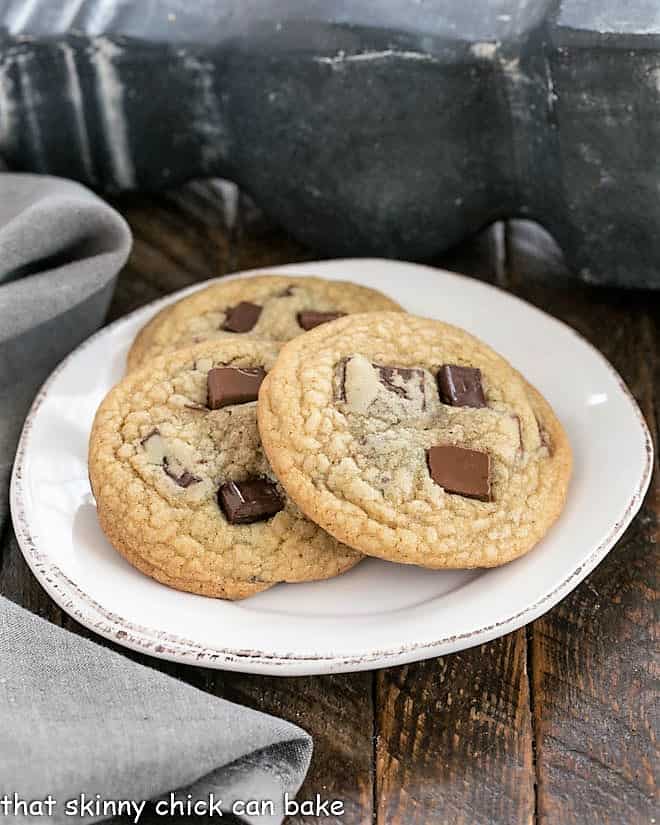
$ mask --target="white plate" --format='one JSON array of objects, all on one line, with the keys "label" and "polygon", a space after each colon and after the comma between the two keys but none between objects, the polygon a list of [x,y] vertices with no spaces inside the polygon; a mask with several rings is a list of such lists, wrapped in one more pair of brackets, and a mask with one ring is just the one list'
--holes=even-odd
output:
[{"label": "white plate", "polygon": [[344,575],[328,582],[281,585],[237,604],[174,591],[138,573],[114,551],[99,528],[87,476],[87,443],[94,412],[109,388],[122,377],[127,350],[138,329],[163,305],[205,284],[158,301],[99,331],[66,359],[44,385],[25,423],[12,478],[11,507],[19,544],[33,572],[49,594],[66,612],[99,634],[143,653],[199,665],[268,674],[305,674],[349,671],[394,665],[463,649],[503,635],[538,617],[571,591],[614,545],[639,508],[651,476],[652,442],[640,411],[618,374],[595,349],[562,323],[503,291],[453,273],[400,262],[359,259],[279,267],[276,271],[348,279],[384,290],[413,313],[435,317],[468,328],[503,354],[548,398],[567,431],[574,451],[575,467],[565,512],[543,541],[530,554],[501,568],[484,571],[431,571],[369,559]]}]

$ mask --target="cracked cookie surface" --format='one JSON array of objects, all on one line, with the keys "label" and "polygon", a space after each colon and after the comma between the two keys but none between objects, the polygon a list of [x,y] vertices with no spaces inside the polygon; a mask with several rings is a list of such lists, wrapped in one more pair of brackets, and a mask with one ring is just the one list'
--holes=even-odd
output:
[{"label": "cracked cookie surface", "polygon": [[448,324],[397,313],[371,313],[339,319],[286,344],[261,388],[258,411],[259,427],[266,454],[285,489],[307,515],[340,540],[369,555],[436,568],[493,567],[526,553],[542,538],[562,510],[571,471],[571,451],[563,429],[547,402],[508,362],[472,335]]},{"label": "cracked cookie surface", "polygon": [[282,581],[304,581],[331,577],[355,565],[362,556],[340,543],[304,517],[277,482],[261,447],[256,420],[256,393],[263,376],[274,364],[278,349],[275,343],[246,338],[239,340],[210,341],[157,358],[131,373],[108,394],[96,414],[89,445],[89,471],[100,523],[111,542],[134,566],[156,579],[178,589],[225,598],[242,598]]},{"label": "cracked cookie surface", "polygon": [[400,310],[398,304],[378,291],[352,283],[326,280],[314,277],[266,275],[240,279],[222,280],[188,296],[158,313],[138,334],[128,354],[128,370],[133,369],[148,359],[172,350],[208,340],[253,337],[278,341],[289,340],[337,315],[383,310]]}]

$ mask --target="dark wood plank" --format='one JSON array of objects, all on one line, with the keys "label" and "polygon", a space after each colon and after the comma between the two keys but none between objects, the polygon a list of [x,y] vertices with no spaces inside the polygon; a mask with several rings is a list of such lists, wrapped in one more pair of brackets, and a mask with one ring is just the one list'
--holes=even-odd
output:
[{"label": "dark wood plank", "polygon": [[[654,766],[658,755],[653,742],[658,713],[653,662],[657,626],[658,498],[657,473],[652,493],[621,541],[595,571],[572,594],[530,627],[534,718],[538,783],[538,824],[547,825],[597,822],[601,825],[635,825],[653,821]],[[517,293],[568,322],[603,352],[624,377],[654,431],[654,369],[658,362],[655,324],[648,310],[658,303],[655,294],[565,287],[565,269],[559,254],[542,257],[531,241],[533,228],[509,226],[507,242],[511,286]]]},{"label": "dark wood plank", "polygon": [[377,822],[383,825],[400,825],[508,823],[526,825],[533,822],[535,810],[533,748],[526,659],[526,639],[524,629],[485,645],[446,657],[380,672],[377,681],[377,730],[376,766]]},{"label": "dark wood plank", "polygon": [[653,821],[656,753],[654,738],[657,721],[657,686],[652,662],[655,648],[654,630],[657,583],[652,557],[652,531],[657,529],[658,505],[649,503],[607,560],[574,592],[532,627],[532,654],[539,789],[538,818],[540,825],[592,822],[635,825]]},{"label": "dark wood plank", "polygon": [[232,183],[210,180],[194,182],[162,196],[130,194],[114,199],[113,204],[126,218],[134,235],[133,252],[120,277],[109,316],[111,320],[159,297],[195,283],[236,271],[313,259],[314,255],[271,224],[246,196],[239,192]]},{"label": "dark wood plank", "polygon": [[47,596],[30,571],[18,547],[11,522],[7,520],[0,544],[0,594],[24,607],[34,613],[53,622],[58,625],[62,625],[64,618],[64,614],[56,604]]}]

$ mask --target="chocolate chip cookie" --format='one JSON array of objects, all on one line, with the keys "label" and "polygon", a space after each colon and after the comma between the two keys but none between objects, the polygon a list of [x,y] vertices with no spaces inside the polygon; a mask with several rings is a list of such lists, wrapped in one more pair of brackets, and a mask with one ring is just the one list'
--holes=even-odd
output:
[{"label": "chocolate chip cookie", "polygon": [[139,333],[128,355],[128,369],[133,369],[147,359],[168,351],[210,339],[254,337],[279,341],[289,340],[312,328],[349,313],[377,310],[400,310],[399,305],[376,290],[346,282],[330,281],[313,277],[265,276],[219,281],[167,307],[154,317]]},{"label": "chocolate chip cookie", "polygon": [[337,538],[368,555],[435,568],[496,567],[527,552],[543,537],[563,508],[571,470],[571,452],[565,433],[547,402],[502,357],[472,335],[448,324],[399,313],[370,313],[335,320],[287,343],[260,389],[258,420],[264,449],[284,488],[305,514]]},{"label": "chocolate chip cookie", "polygon": [[228,599],[242,598],[282,581],[295,582],[332,577],[355,565],[361,556],[306,519],[278,483],[261,448],[256,421],[256,402],[260,385],[276,359],[278,345],[250,338],[208,341],[155,358],[144,367],[132,372],[109,393],[97,412],[90,439],[89,472],[101,526],[113,545],[139,570],[175,588]]}]

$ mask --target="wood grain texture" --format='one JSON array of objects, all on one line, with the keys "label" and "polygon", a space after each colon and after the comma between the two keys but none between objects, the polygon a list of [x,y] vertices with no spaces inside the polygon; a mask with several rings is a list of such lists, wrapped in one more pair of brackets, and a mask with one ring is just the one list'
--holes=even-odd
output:
[{"label": "wood grain texture", "polygon": [[8,519],[0,546],[0,594],[24,607],[34,613],[53,622],[58,625],[62,625],[65,615],[45,593],[29,569],[21,553],[17,543],[11,523]]},{"label": "wood grain texture", "polygon": [[491,823],[517,823],[527,825],[533,822],[535,807],[533,750],[528,681],[526,665],[526,637],[523,629],[490,643],[446,657],[380,672],[376,680],[377,716],[376,776],[377,822],[383,825],[473,825]]},{"label": "wood grain texture", "polygon": [[108,320],[112,320],[150,301],[192,284],[235,271],[307,260],[314,257],[311,252],[295,242],[267,221],[246,196],[240,193],[232,183],[214,181],[199,181],[162,196],[131,194],[115,199],[112,203],[124,216],[130,225],[134,238],[133,252],[120,276]]},{"label": "wood grain texture", "polygon": [[[538,783],[538,825],[597,823],[604,825],[635,825],[654,821],[653,797],[658,764],[655,737],[658,723],[657,710],[657,593],[659,496],[657,471],[650,492],[639,514],[611,553],[574,592],[529,628]],[[509,227],[507,243],[511,285],[517,293],[568,322],[603,352],[625,379],[654,432],[654,372],[657,367],[657,328],[649,311],[658,299],[653,294],[579,288],[550,288],[527,277],[532,270],[540,279],[560,284],[562,262],[558,256],[538,256],[539,247],[530,242],[531,229],[525,226],[521,239],[516,224]]]}]

